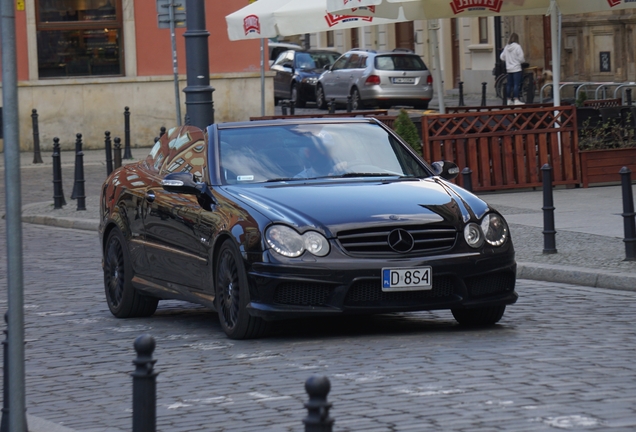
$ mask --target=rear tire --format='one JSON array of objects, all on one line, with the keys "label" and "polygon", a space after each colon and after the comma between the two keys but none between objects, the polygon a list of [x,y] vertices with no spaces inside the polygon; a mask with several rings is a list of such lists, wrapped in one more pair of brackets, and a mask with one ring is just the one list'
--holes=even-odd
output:
[{"label": "rear tire", "polygon": [[248,339],[261,337],[266,333],[269,326],[262,318],[251,316],[247,310],[250,300],[248,280],[243,261],[239,251],[235,244],[230,240],[226,240],[221,246],[215,268],[216,306],[221,326],[228,337],[232,339]]},{"label": "rear tire", "polygon": [[133,271],[128,248],[123,235],[119,229],[115,228],[109,234],[104,251],[104,281],[106,300],[111,313],[116,317],[121,318],[144,317],[151,316],[156,310],[158,303],[158,299],[140,294],[132,284]]},{"label": "rear tire", "polygon": [[496,324],[502,317],[505,311],[506,305],[502,305],[500,306],[496,306],[468,309],[452,309],[451,312],[459,324],[469,326],[487,326]]},{"label": "rear tire", "polygon": [[327,109],[327,102],[325,96],[323,87],[319,84],[316,89],[316,103],[318,108],[322,110],[323,110]]}]

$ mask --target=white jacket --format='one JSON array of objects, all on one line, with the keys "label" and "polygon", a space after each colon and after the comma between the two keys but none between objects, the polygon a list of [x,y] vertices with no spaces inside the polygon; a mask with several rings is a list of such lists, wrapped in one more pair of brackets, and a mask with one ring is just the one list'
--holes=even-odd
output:
[{"label": "white jacket", "polygon": [[525,62],[524,54],[523,50],[519,44],[514,42],[505,46],[500,55],[501,60],[505,61],[506,67],[508,73],[518,72],[522,70],[521,64]]}]

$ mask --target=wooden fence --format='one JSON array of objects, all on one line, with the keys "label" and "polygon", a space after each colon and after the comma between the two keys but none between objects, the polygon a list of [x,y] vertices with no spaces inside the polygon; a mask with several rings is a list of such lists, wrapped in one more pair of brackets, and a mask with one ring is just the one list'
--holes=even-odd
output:
[{"label": "wooden fence", "polygon": [[[576,110],[574,106],[556,107],[536,107],[478,112],[466,112],[422,117],[423,155],[426,161],[448,160],[455,162],[462,171],[466,166],[472,170],[472,185],[474,191],[499,190],[542,186],[541,167],[547,163],[553,167],[553,185],[576,185],[580,183],[580,162],[578,154],[578,136],[576,126]],[[463,179],[460,175],[455,181],[463,187]]]}]

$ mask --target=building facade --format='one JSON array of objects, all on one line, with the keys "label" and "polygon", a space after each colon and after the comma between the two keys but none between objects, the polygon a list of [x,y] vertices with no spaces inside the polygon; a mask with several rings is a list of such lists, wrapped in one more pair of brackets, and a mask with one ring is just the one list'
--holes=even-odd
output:
[{"label": "building facade", "polygon": [[[18,87],[21,149],[32,150],[31,112],[35,108],[39,116],[40,145],[43,150],[51,150],[53,137],[59,137],[64,150],[73,148],[77,132],[83,135],[85,148],[101,148],[104,143],[104,131],[110,131],[112,137],[124,135],[124,109],[129,106],[131,142],[133,146],[150,146],[161,126],[171,127],[177,124],[174,70],[170,30],[158,26],[157,0],[26,0],[16,3],[16,32]],[[552,70],[549,18],[541,16],[514,17],[471,17],[437,20],[439,51],[431,47],[429,21],[419,21],[381,25],[281,38],[315,48],[326,48],[344,52],[354,47],[379,50],[407,48],[420,55],[431,69],[435,65],[434,53],[439,52],[444,93],[456,93],[461,81],[466,94],[481,94],[484,82],[489,96],[494,94],[494,74],[498,46],[503,46],[511,32],[519,33],[528,64],[541,70]],[[209,64],[216,122],[248,120],[251,116],[261,116],[261,86],[264,85],[265,115],[274,114],[272,73],[261,65],[261,44],[259,40],[228,41],[225,16],[245,6],[248,0],[209,0],[205,3]],[[564,16],[562,20],[562,81],[636,81],[634,14],[627,10],[610,13]],[[186,61],[184,27],[175,31],[180,112],[185,116]]]}]

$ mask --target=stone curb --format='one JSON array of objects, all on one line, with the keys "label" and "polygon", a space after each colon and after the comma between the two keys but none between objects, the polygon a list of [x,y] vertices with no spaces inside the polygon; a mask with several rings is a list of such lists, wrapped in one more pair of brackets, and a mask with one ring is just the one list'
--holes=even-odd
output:
[{"label": "stone curb", "polygon": [[551,282],[573,284],[601,288],[629,291],[636,291],[636,275],[627,273],[609,270],[586,270],[574,267],[555,265],[518,262],[517,265],[517,277],[520,279],[527,279]]},{"label": "stone curb", "polygon": [[[636,275],[622,272],[607,270],[585,270],[576,267],[522,262],[517,262],[517,278],[551,282],[573,284],[601,288],[630,291],[636,291]],[[99,220],[57,217],[42,215],[22,215],[22,222],[37,224],[92,231],[98,231]]]}]

